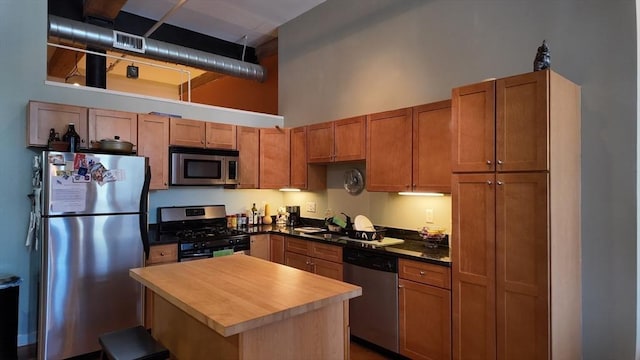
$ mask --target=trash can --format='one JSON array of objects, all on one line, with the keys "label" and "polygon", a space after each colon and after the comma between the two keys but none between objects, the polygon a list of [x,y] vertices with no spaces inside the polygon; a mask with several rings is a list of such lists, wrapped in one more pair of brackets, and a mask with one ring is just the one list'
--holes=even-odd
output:
[{"label": "trash can", "polygon": [[17,359],[17,343],[18,313],[19,286],[22,281],[20,277],[14,275],[4,274],[0,274],[0,319],[4,319],[0,323],[0,359]]}]

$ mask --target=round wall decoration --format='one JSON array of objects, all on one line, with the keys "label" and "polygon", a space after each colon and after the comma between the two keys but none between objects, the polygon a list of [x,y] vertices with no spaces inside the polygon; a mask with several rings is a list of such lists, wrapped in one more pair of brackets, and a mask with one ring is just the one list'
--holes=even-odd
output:
[{"label": "round wall decoration", "polygon": [[347,192],[352,195],[356,195],[362,192],[364,188],[364,179],[362,174],[360,170],[355,168],[345,171],[344,176],[344,187]]}]

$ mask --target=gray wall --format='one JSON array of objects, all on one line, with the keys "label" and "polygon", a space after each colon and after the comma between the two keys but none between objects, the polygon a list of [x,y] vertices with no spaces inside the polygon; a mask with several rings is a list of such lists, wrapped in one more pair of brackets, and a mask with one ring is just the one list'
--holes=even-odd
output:
[{"label": "gray wall", "polygon": [[[143,113],[154,111],[176,114],[189,118],[250,126],[267,127],[283,124],[282,117],[230,110],[197,104],[187,105],[177,102],[83,90],[69,86],[54,86],[46,84],[47,1],[41,0],[0,0],[0,138],[0,152],[3,158],[0,182],[0,274],[7,273],[20,275],[24,281],[20,288],[18,345],[35,342],[37,298],[37,274],[30,274],[30,261],[37,262],[37,257],[31,255],[24,245],[30,209],[27,194],[31,193],[31,162],[36,152],[25,148],[26,106],[29,99]],[[259,203],[266,201],[276,206],[283,206],[281,193],[265,190],[245,191],[236,193],[232,191],[200,189],[188,191],[183,190],[158,192],[150,196],[150,211],[158,206],[184,204],[226,203],[231,212],[241,211],[253,201]],[[149,217],[155,222],[155,212]]]},{"label": "gray wall", "polygon": [[279,31],[279,107],[288,127],[403,107],[449,98],[451,87],[477,82],[490,77],[502,77],[531,71],[536,49],[545,38],[550,46],[552,69],[582,86],[582,192],[583,346],[585,359],[631,359],[635,357],[636,333],[636,49],[635,1],[631,0],[598,1],[594,0],[431,0],[328,0],[323,4],[286,24]]}]

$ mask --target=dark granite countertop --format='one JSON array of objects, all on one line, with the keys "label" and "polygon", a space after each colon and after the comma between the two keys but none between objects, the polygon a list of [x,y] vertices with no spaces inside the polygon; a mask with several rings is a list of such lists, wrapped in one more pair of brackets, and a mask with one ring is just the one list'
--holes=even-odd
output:
[{"label": "dark granite countertop", "polygon": [[[387,232],[385,236],[390,237],[403,239],[405,243],[370,249],[366,249],[369,251],[382,252],[402,258],[426,262],[449,267],[451,266],[450,249],[447,243],[436,248],[431,248],[427,247],[427,243],[419,238],[416,231],[387,228]],[[333,234],[329,238],[321,234],[307,233],[294,230],[294,227],[282,227],[275,224],[270,225],[260,225],[243,229],[245,233],[250,235],[263,234],[280,234],[308,240],[348,247],[359,247],[349,242],[347,235]],[[151,246],[172,243],[176,240],[168,240],[160,241],[156,234],[157,228],[156,224],[149,224],[149,237]],[[313,223],[308,225],[300,225],[303,226],[314,226],[321,227],[322,223],[318,224]]]}]

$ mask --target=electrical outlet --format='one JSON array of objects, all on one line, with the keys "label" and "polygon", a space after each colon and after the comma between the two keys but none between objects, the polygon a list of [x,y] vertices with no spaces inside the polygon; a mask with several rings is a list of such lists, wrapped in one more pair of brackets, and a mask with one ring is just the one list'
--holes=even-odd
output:
[{"label": "electrical outlet", "polygon": [[433,209],[428,208],[427,210],[426,208],[426,222],[429,223],[433,223],[434,221],[434,216]]},{"label": "electrical outlet", "polygon": [[307,212],[311,213],[315,213],[316,211],[316,202],[307,202],[306,206],[307,208]]}]

